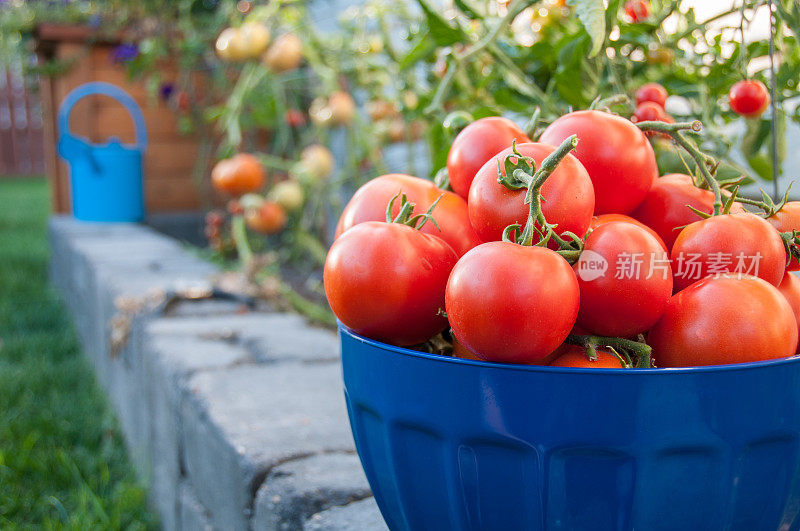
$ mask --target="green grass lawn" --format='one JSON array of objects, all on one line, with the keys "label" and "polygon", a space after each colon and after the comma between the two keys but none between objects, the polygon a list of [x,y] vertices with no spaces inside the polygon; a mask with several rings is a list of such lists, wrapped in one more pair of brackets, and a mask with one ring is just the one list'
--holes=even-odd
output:
[{"label": "green grass lawn", "polygon": [[156,527],[155,518],[146,506],[145,492],[129,464],[115,418],[81,351],[69,314],[48,281],[49,250],[46,235],[46,224],[49,208],[47,185],[44,180],[0,179],[0,529],[146,529]]}]

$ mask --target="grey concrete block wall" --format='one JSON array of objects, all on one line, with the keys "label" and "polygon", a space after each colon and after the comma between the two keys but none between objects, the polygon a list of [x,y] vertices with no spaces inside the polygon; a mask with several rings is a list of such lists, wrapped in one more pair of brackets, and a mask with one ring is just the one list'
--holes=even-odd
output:
[{"label": "grey concrete block wall", "polygon": [[[177,303],[167,312],[147,306],[137,313],[120,313],[120,307],[150,298],[153,293],[209,285],[217,269],[188,252],[177,242],[144,226],[123,224],[90,224],[55,216],[50,224],[52,282],[61,290],[100,385],[107,391],[120,421],[130,455],[151,494],[152,505],[160,515],[165,530],[242,529],[303,529],[378,514],[353,447],[342,391],[337,340],[333,332],[312,327],[299,316],[266,311],[244,312],[237,302],[217,300]],[[128,332],[126,341],[112,341],[112,334],[120,333],[119,316],[127,315]],[[357,508],[343,513],[334,511],[352,505]]]},{"label": "grey concrete block wall", "polygon": [[303,529],[306,520],[316,514],[332,507],[341,506],[370,497],[369,486],[363,473],[358,457],[352,453],[335,452],[326,454],[320,454],[287,462],[272,469],[257,493],[254,511],[253,528],[265,531],[282,531]]}]

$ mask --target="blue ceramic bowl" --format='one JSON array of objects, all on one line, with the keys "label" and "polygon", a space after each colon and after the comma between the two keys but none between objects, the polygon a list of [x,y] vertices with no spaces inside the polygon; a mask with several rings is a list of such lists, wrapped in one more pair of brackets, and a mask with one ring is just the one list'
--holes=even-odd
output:
[{"label": "blue ceramic bowl", "polygon": [[495,364],[430,355],[369,340],[340,327],[345,394],[357,450],[383,516],[392,530],[729,530],[794,530],[800,528],[800,479],[798,457],[800,430],[800,357],[736,365],[679,369],[583,369]]}]

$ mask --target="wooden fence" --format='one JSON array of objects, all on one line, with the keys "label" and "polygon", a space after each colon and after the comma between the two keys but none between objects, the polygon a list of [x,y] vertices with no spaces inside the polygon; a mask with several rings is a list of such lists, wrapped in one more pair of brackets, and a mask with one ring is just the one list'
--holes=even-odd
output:
[{"label": "wooden fence", "polygon": [[0,177],[24,175],[42,175],[45,170],[43,146],[43,126],[42,109],[37,90],[38,79],[23,75],[23,65],[19,60],[7,66],[0,65]]}]

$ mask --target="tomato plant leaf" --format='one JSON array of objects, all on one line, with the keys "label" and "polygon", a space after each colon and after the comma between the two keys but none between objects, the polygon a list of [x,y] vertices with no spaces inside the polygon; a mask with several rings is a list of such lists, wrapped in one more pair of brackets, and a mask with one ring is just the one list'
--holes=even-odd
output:
[{"label": "tomato plant leaf", "polygon": [[555,78],[555,87],[567,103],[576,107],[586,107],[597,94],[600,77],[602,73],[602,58],[596,57],[592,59],[586,58],[590,45],[589,36],[583,35],[577,38],[568,39],[567,43],[560,49],[558,57],[559,63]]},{"label": "tomato plant leaf", "polygon": [[454,5],[465,15],[469,18],[474,20],[483,18],[483,15],[478,11],[476,7],[472,5],[468,0],[454,0]]},{"label": "tomato plant leaf", "polygon": [[800,39],[800,5],[794,0],[782,0],[777,2],[776,3],[776,10],[779,18],[790,28],[796,39]]},{"label": "tomato plant leaf", "polygon": [[606,27],[605,10],[605,6],[603,0],[567,0],[567,5],[574,7],[576,14],[590,37],[592,45],[588,55],[590,57],[594,57],[600,50],[605,40]]},{"label": "tomato plant leaf", "polygon": [[409,51],[399,62],[399,69],[404,70],[410,67],[419,61],[431,56],[435,51],[435,46],[429,37],[429,31],[425,31],[420,33]]},{"label": "tomato plant leaf", "polygon": [[438,147],[434,149],[431,155],[432,156],[431,167],[433,168],[446,167],[449,148],[452,138],[448,137],[441,122],[435,120],[429,128],[427,133],[429,145]]},{"label": "tomato plant leaf", "polygon": [[437,11],[428,4],[427,0],[417,0],[426,18],[427,23],[430,30],[430,35],[438,46],[449,46],[458,42],[462,42],[466,40],[466,36],[463,31],[459,28],[451,26]]},{"label": "tomato plant leaf", "polygon": [[770,125],[768,121],[759,118],[757,119],[747,119],[745,133],[742,139],[741,148],[743,154],[748,159],[760,152],[763,145],[770,132]]},{"label": "tomato plant leaf", "polygon": [[765,154],[759,154],[748,158],[748,163],[753,170],[762,180],[773,181],[772,164],[770,158]]}]

